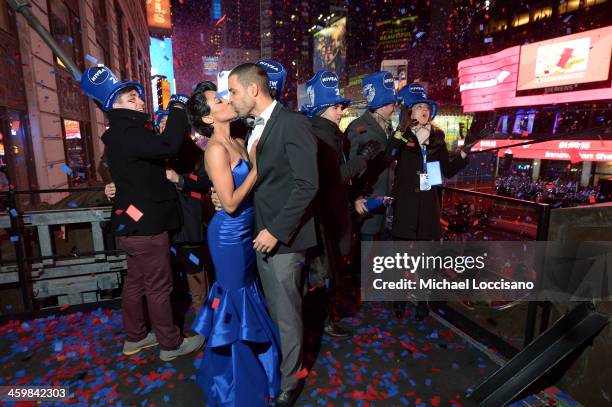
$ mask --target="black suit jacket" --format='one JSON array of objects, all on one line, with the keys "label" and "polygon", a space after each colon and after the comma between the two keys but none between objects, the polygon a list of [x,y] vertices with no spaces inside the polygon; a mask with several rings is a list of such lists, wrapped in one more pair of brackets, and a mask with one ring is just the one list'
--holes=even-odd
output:
[{"label": "black suit jacket", "polygon": [[265,126],[257,146],[257,180],[254,188],[255,230],[257,234],[265,228],[280,241],[277,253],[288,253],[305,250],[317,244],[311,204],[318,190],[317,153],[316,143],[309,120],[301,114],[287,110],[278,102]]},{"label": "black suit jacket", "polygon": [[[181,224],[181,216],[177,201],[176,186],[166,179],[164,158],[169,158],[178,153],[185,135],[190,129],[185,111],[180,108],[171,108],[165,131],[161,135],[156,134],[146,113],[125,109],[114,109],[108,112],[109,128],[103,135],[102,139],[106,147],[109,169],[117,190],[111,219],[112,231],[117,235],[151,235],[179,228]],[[136,221],[126,212],[131,205],[143,215]]]}]

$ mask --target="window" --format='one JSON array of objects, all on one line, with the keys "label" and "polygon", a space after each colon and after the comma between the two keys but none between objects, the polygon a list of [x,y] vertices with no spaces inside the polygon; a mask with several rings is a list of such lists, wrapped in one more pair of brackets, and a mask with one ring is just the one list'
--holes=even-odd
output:
[{"label": "window", "polygon": [[573,11],[579,8],[580,4],[580,0],[561,0],[559,6],[559,13],[561,14]]},{"label": "window", "polygon": [[513,17],[512,26],[515,27],[523,25],[529,23],[529,13],[520,13],[522,14],[518,14]]},{"label": "window", "polygon": [[533,21],[538,21],[541,19],[546,18],[552,16],[552,6],[546,6],[548,7],[544,7],[537,9],[535,9],[533,13]]},{"label": "window", "polygon": [[588,7],[590,6],[602,4],[607,2],[607,0],[586,0],[585,2],[585,6]]},{"label": "window", "polygon": [[72,187],[84,186],[88,184],[91,165],[90,164],[92,161],[89,156],[88,139],[85,127],[81,122],[73,120],[63,119],[62,125],[67,168],[62,169],[67,174],[69,181],[69,186]]},{"label": "window", "polygon": [[108,28],[108,19],[106,7],[106,1],[100,0],[95,0],[93,9],[94,13],[94,20],[97,24],[96,31],[96,47],[98,63],[108,66],[112,71],[110,54],[109,52],[110,46]]},{"label": "window", "polygon": [[6,2],[6,0],[0,0],[0,29],[5,31],[7,32],[11,32],[11,26],[8,13],[8,6]]},{"label": "window", "polygon": [[125,46],[124,32],[123,15],[117,2],[115,8],[117,27],[118,53],[119,74],[121,80],[127,80],[127,72],[126,68],[128,64],[128,61],[126,55]]},{"label": "window", "polygon": [[[80,27],[80,21],[78,15],[78,9],[76,3],[71,1],[68,2],[61,0],[48,1],[48,8],[50,11],[51,33],[58,44],[70,59],[79,67],[83,68],[83,60]],[[56,63],[60,66],[65,68],[64,64],[56,56]]]}]

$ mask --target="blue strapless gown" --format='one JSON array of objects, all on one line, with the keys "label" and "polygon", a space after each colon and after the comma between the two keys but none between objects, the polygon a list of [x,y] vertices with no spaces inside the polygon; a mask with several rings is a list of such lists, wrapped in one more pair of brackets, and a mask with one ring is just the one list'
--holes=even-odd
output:
[{"label": "blue strapless gown", "polygon": [[[278,331],[268,313],[262,291],[259,286],[256,271],[256,258],[253,246],[253,201],[249,197],[232,216],[222,210],[216,213],[208,227],[208,245],[215,268],[216,278],[207,300],[193,324],[193,330],[207,338],[207,344],[197,376],[197,381],[205,393],[208,405],[227,406],[261,406],[270,405],[279,391],[280,379],[280,343]],[[249,173],[249,164],[241,159],[232,171],[235,188],[239,187]]]}]

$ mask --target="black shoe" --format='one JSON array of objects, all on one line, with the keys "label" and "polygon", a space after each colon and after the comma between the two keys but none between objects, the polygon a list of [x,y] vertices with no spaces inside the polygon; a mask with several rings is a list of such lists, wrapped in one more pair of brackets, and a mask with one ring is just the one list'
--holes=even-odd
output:
[{"label": "black shoe", "polygon": [[297,387],[291,390],[287,391],[281,391],[280,394],[276,397],[275,402],[275,407],[289,407],[293,406],[296,402],[301,392],[303,387],[302,385],[298,385]]},{"label": "black shoe", "polygon": [[340,339],[347,339],[352,337],[353,333],[347,329],[332,321],[327,321],[324,327],[324,333],[329,336],[333,338]]},{"label": "black shoe", "polygon": [[424,320],[429,314],[430,309],[427,303],[423,301],[419,301],[416,308],[415,315],[415,320],[419,321],[420,322]]}]

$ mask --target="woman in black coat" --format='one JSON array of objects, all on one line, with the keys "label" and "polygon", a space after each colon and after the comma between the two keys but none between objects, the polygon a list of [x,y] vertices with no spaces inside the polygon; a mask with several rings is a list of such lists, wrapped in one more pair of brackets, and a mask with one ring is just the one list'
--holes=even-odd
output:
[{"label": "woman in black coat", "polygon": [[[442,195],[441,185],[431,185],[435,178],[435,172],[430,169],[427,175],[427,182],[422,182],[422,175],[425,171],[424,162],[431,163],[439,162],[440,177],[451,178],[467,165],[467,153],[462,151],[461,156],[451,160],[446,146],[444,132],[430,123],[437,112],[437,105],[432,101],[427,99],[423,87],[418,84],[410,84],[400,90],[399,97],[402,103],[402,115],[400,127],[406,130],[397,130],[388,142],[384,157],[389,162],[396,161],[395,174],[392,195],[395,199],[392,235],[394,240],[423,241],[441,240],[442,230],[440,222]],[[423,320],[428,313],[428,308],[425,302],[419,302],[415,316],[417,320]]]}]

